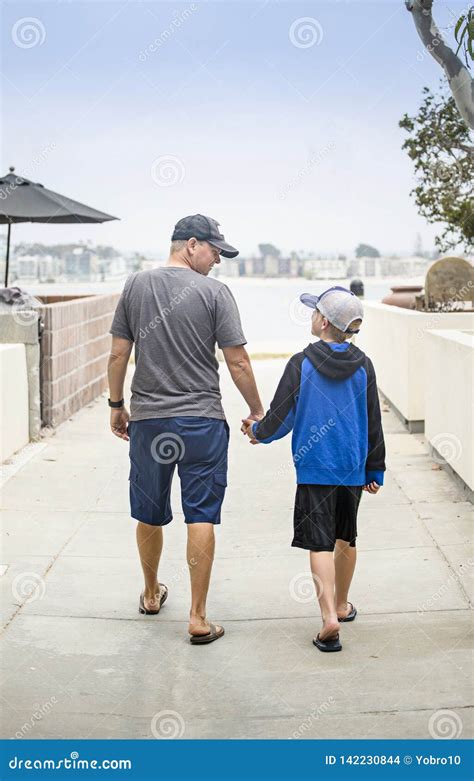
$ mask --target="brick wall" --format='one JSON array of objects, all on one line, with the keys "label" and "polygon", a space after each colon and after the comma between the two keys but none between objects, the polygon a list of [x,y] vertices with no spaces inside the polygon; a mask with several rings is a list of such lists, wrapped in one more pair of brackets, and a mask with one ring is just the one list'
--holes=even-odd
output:
[{"label": "brick wall", "polygon": [[111,341],[109,330],[120,294],[110,294],[76,298],[71,300],[54,303],[47,303],[41,310],[44,328],[41,344],[41,364],[40,368],[42,409],[42,421],[44,425],[57,425],[107,389],[107,362]]}]

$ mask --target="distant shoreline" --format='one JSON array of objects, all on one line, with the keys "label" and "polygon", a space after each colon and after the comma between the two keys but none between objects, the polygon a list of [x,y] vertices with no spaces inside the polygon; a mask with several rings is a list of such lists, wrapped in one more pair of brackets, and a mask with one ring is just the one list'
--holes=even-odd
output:
[{"label": "distant shoreline", "polygon": [[[353,278],[361,279],[366,288],[386,286],[388,294],[392,285],[424,285],[424,276],[409,277],[405,276],[382,276],[354,277],[343,279],[307,279],[303,277],[261,277],[257,276],[237,277],[219,275],[215,278],[232,288],[245,286],[270,288],[285,287],[297,287],[311,290],[316,287],[324,289],[336,284],[348,286]],[[24,289],[34,295],[72,294],[85,295],[120,293],[128,275],[117,279],[100,282],[65,282],[43,283],[18,280],[11,282],[9,286],[16,286]]]}]

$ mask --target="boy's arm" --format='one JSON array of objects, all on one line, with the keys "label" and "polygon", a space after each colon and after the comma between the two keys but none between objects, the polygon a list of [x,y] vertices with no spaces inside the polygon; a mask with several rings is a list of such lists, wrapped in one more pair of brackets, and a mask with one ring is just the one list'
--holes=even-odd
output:
[{"label": "boy's arm", "polygon": [[304,357],[301,352],[290,359],[281,378],[270,407],[263,419],[252,425],[252,432],[257,441],[266,444],[281,438],[290,432],[293,428],[296,404],[300,386],[302,361]]},{"label": "boy's arm", "polygon": [[380,486],[384,483],[385,461],[385,447],[380,408],[375,371],[372,362],[368,358],[367,365],[367,401],[368,423],[368,454],[366,464],[366,485],[375,482]]}]

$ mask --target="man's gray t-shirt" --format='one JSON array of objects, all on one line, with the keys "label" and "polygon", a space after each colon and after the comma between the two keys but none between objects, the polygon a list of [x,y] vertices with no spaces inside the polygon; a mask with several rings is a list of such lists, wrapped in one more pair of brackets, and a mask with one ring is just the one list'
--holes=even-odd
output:
[{"label": "man's gray t-shirt", "polygon": [[158,417],[195,416],[225,419],[219,386],[218,362],[215,355],[216,343],[221,348],[246,344],[234,296],[225,284],[186,268],[178,267],[163,267],[132,274],[127,279],[115,312],[110,333],[135,342],[135,370],[132,382],[131,421]]}]

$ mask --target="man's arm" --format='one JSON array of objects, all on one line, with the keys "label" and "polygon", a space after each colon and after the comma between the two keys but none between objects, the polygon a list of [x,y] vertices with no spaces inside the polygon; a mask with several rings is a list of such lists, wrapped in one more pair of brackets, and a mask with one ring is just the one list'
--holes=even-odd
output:
[{"label": "man's arm", "polygon": [[234,383],[248,405],[250,412],[249,417],[255,420],[259,420],[264,414],[263,406],[260,399],[248,353],[243,345],[227,347],[222,348],[225,360]]},{"label": "man's arm", "polygon": [[[112,342],[108,365],[108,380],[110,397],[111,401],[120,401],[123,397],[125,377],[129,360],[133,345],[133,342],[122,337],[112,336]],[[112,432],[118,437],[128,441],[127,429],[129,417],[128,412],[125,407],[115,409],[111,408],[110,415],[110,423]]]}]

